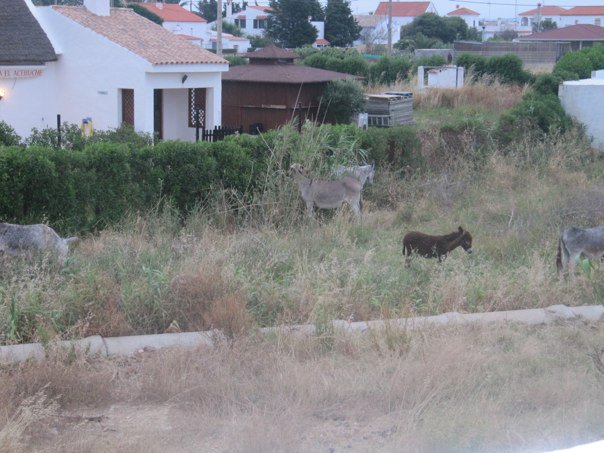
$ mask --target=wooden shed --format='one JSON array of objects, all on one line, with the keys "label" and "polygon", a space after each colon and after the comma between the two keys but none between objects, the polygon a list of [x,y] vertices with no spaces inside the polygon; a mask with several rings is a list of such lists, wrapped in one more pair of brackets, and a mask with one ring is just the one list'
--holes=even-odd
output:
[{"label": "wooden shed", "polygon": [[[287,123],[301,114],[302,119],[319,120],[323,122],[323,118],[318,118],[319,105],[327,83],[331,81],[357,77],[347,74],[294,64],[294,59],[299,58],[296,52],[272,46],[242,55],[249,58],[249,64],[232,67],[222,76],[222,124],[232,127],[242,127],[245,132],[253,133],[276,128]],[[325,118],[325,122],[330,122],[330,118]]]}]

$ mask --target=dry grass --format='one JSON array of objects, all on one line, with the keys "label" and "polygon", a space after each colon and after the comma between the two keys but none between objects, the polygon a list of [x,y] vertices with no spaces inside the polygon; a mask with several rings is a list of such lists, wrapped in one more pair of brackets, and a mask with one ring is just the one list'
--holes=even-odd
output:
[{"label": "dry grass", "polygon": [[[538,451],[599,439],[604,418],[604,380],[589,354],[604,344],[604,327],[577,323],[533,328],[509,325],[431,329],[409,332],[389,330],[371,332],[362,336],[335,333],[328,346],[321,338],[249,337],[211,349],[201,349],[194,352],[161,351],[143,354],[124,362],[99,358],[85,367],[81,360],[68,364],[60,358],[43,365],[32,363],[0,370],[4,389],[0,404],[4,408],[31,407],[28,399],[36,395],[40,374],[50,382],[68,379],[69,386],[49,385],[43,389],[47,400],[62,401],[61,412],[37,413],[32,423],[18,422],[23,429],[14,429],[17,416],[0,415],[0,438],[10,430],[14,445],[21,445],[23,450],[54,451],[128,450],[141,451],[197,451],[202,444],[205,451],[311,451],[347,448],[354,451]],[[100,390],[89,385],[100,376],[111,382]],[[21,414],[23,409],[7,412]]]}]

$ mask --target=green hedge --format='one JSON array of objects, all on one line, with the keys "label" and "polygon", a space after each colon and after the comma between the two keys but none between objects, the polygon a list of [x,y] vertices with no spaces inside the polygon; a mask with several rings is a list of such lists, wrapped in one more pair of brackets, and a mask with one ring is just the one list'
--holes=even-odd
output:
[{"label": "green hedge", "polygon": [[472,54],[461,54],[457,60],[457,64],[467,69],[472,69],[474,74],[474,78],[478,79],[485,75],[495,77],[503,83],[512,84],[520,84],[531,83],[534,78],[530,73],[524,70],[522,60],[517,56],[513,54],[507,54],[499,56],[488,57]]},{"label": "green hedge", "polygon": [[[135,137],[130,143],[121,135],[104,135],[116,141],[89,142],[81,149],[56,149],[52,147],[28,146],[0,146],[0,219],[18,223],[48,222],[62,234],[97,230],[118,222],[128,213],[148,211],[162,202],[169,202],[183,215],[206,201],[218,190],[225,189],[238,194],[238,200],[244,199],[263,187],[267,173],[276,167],[270,150],[285,147],[278,168],[288,168],[290,159],[298,158],[300,137],[297,132],[271,131],[259,137],[246,135],[228,137],[225,141],[216,143],[167,141],[151,146]],[[388,165],[398,167],[420,164],[419,141],[413,127],[374,128],[364,131],[353,126],[325,126],[329,141],[333,141],[335,149],[343,143],[353,143],[355,155],[374,161],[379,166]],[[41,131],[40,137],[49,135]]]}]

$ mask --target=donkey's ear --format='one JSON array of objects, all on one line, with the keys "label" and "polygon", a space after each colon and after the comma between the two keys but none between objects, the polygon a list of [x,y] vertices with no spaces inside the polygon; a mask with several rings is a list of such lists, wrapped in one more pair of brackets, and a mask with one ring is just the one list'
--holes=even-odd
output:
[{"label": "donkey's ear", "polygon": [[463,233],[463,228],[460,226],[459,225],[458,231],[461,233]]}]

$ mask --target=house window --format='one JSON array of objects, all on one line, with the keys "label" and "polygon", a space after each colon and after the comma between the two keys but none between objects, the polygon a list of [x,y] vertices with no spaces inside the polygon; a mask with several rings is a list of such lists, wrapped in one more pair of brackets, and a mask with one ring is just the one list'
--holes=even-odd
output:
[{"label": "house window", "polygon": [[241,29],[245,29],[246,27],[246,19],[235,19],[234,21],[235,25],[239,27]]},{"label": "house window", "polygon": [[266,19],[254,19],[253,22],[253,28],[256,29],[266,29],[267,21]]},{"label": "house window", "polygon": [[601,18],[596,18],[594,22],[596,24],[594,25],[601,26]]},{"label": "house window", "polygon": [[189,99],[188,106],[189,112],[188,117],[189,127],[196,127],[197,111],[199,111],[200,128],[205,128],[205,114],[206,110],[205,108],[206,92],[206,88],[195,88],[193,89],[189,89]]},{"label": "house window", "polygon": [[133,127],[134,127],[134,89],[121,89],[121,122]]}]

